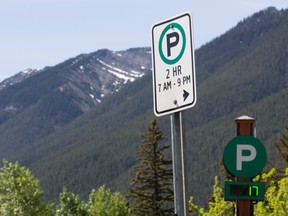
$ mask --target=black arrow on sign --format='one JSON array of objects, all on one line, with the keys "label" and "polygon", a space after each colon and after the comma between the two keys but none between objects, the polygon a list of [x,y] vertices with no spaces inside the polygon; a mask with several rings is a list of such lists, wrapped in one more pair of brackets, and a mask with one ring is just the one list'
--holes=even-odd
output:
[{"label": "black arrow on sign", "polygon": [[189,95],[189,93],[187,91],[183,90],[183,94],[184,102],[186,100]]}]

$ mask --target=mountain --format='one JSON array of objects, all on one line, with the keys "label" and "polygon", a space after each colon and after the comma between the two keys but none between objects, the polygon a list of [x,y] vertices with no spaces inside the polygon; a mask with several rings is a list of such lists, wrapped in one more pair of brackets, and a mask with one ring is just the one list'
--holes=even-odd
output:
[{"label": "mountain", "polygon": [[1,90],[9,86],[11,86],[17,84],[34,75],[42,71],[43,70],[40,70],[28,68],[28,69],[21,71],[15,75],[6,79],[0,83],[0,90]]},{"label": "mountain", "polygon": [[[47,68],[40,73],[38,73],[25,79],[23,75],[28,74],[23,72],[13,77],[2,82],[0,86],[7,86],[0,90],[0,131],[2,132],[1,151],[2,158],[16,149],[26,148],[26,144],[30,145],[34,142],[54,132],[74,119],[101,103],[103,98],[120,90],[122,86],[139,78],[148,73],[151,67],[149,49],[131,49],[126,51],[114,52],[107,50],[100,50],[94,53],[79,55],[53,67]],[[5,83],[13,81],[13,85],[8,85]]]},{"label": "mountain", "polygon": [[[128,82],[132,82],[141,77],[150,70],[151,66],[150,60],[150,56],[147,49],[132,49],[125,51],[114,52],[107,50],[100,50],[94,53],[88,54],[83,54],[68,60],[54,67],[47,67],[42,70],[28,69],[21,72],[7,79],[0,83],[0,90],[12,91],[10,87],[18,83],[21,83],[20,91],[25,88],[31,83],[31,79],[25,80],[43,71],[45,72],[38,76],[32,81],[39,83],[46,81],[45,86],[51,87],[49,91],[55,88],[62,92],[73,92],[79,98],[78,103],[79,107],[84,113],[96,104],[101,102],[102,98],[108,94],[119,91],[122,85]],[[4,103],[5,105],[11,103],[11,100]],[[23,94],[28,93],[29,90]],[[45,94],[47,92],[40,92]],[[21,92],[17,94],[22,94]]]},{"label": "mountain", "polygon": [[[85,196],[94,188],[104,184],[114,190],[126,193],[131,175],[131,169],[135,163],[136,152],[141,142],[141,135],[145,131],[149,121],[153,117],[151,63],[150,48],[136,48],[118,52],[100,50],[94,53],[80,55],[39,73],[16,84],[0,90],[0,156],[9,160],[16,160],[28,167],[41,181],[47,197],[54,200],[64,185],[74,192]],[[288,10],[279,10],[268,8],[241,21],[234,27],[197,50],[195,54],[197,93],[197,103],[195,107],[184,112],[185,131],[187,143],[187,159],[189,183],[189,195],[193,195],[196,202],[204,204],[211,197],[214,175],[221,175],[221,164],[224,146],[237,134],[233,119],[242,115],[248,115],[256,118],[257,136],[267,147],[269,166],[277,164],[280,160],[275,150],[274,143],[287,122],[287,107],[288,91],[287,86],[288,60]],[[169,116],[158,118],[160,129],[164,132],[165,138],[164,142],[170,142],[170,125]],[[11,110],[4,109],[12,106]]]}]

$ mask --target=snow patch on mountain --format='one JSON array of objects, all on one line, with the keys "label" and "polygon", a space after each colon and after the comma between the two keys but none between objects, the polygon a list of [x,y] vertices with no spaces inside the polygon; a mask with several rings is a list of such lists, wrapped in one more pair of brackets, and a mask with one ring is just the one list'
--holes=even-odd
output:
[{"label": "snow patch on mountain", "polygon": [[[118,78],[124,80],[124,83],[127,83],[128,81],[133,82],[135,81],[135,78],[140,78],[145,74],[140,72],[132,70],[131,71],[130,73],[128,72],[111,65],[108,64],[98,58],[97,57],[97,61],[103,65],[107,67],[108,68],[102,67],[102,69],[106,70],[110,73],[117,77]],[[115,65],[115,63],[112,62],[113,65]]]},{"label": "snow patch on mountain", "polygon": [[12,86],[19,83],[32,76],[44,70],[44,69],[41,70],[28,68],[28,69],[21,71],[13,76],[10,77],[6,79],[0,83],[0,90],[1,90],[7,87]]},{"label": "snow patch on mountain", "polygon": [[[102,101],[106,97],[119,91],[126,84],[133,82],[151,72],[148,68],[151,68],[151,55],[146,52],[150,52],[150,48],[134,48],[124,51],[120,51],[114,52],[107,49],[99,50],[93,53],[79,55],[66,61],[52,67],[47,67],[41,70],[31,69],[26,69],[7,79],[0,83],[0,91],[10,86],[15,87],[23,81],[41,72],[40,77],[37,82],[42,81],[42,73],[44,77],[48,77],[46,73],[50,73],[51,80],[55,79],[53,84],[47,81],[44,81],[45,85],[52,85],[51,90],[61,94],[63,98],[66,94],[82,112],[87,112]],[[18,112],[17,110],[21,109],[21,106],[15,106],[11,102],[2,107],[5,112]],[[46,86],[43,86],[43,88],[50,89]],[[32,84],[28,82],[27,85]]]}]

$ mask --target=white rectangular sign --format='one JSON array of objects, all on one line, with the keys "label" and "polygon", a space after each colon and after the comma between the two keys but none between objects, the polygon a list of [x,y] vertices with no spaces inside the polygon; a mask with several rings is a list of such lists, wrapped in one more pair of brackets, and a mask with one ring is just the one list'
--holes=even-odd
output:
[{"label": "white rectangular sign", "polygon": [[192,27],[191,15],[188,13],[170,19],[154,25],[152,28],[152,52],[153,74],[153,90],[154,110],[155,116],[160,116],[169,114],[193,107],[196,102],[196,91],[195,68],[194,57]]}]

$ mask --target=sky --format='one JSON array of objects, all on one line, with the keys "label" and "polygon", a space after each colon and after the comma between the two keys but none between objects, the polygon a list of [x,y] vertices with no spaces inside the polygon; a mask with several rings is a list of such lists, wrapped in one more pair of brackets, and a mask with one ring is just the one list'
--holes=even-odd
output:
[{"label": "sky", "polygon": [[115,51],[120,51],[136,47],[146,47],[151,46],[152,26],[157,23],[186,12],[190,12],[193,18],[194,48],[196,49],[224,33],[252,14],[271,6],[281,9],[288,9],[288,0],[171,0],[0,0],[0,81],[28,68],[41,69],[47,66],[52,66],[83,53],[89,53],[105,48]]}]

